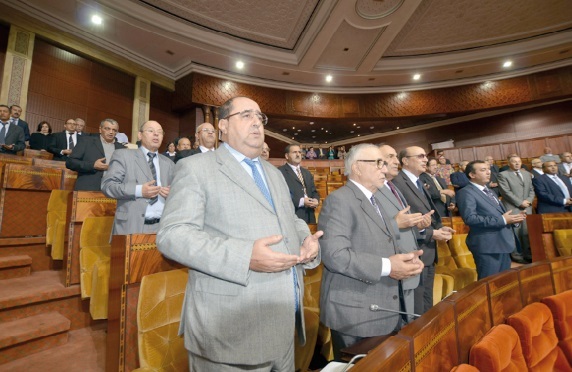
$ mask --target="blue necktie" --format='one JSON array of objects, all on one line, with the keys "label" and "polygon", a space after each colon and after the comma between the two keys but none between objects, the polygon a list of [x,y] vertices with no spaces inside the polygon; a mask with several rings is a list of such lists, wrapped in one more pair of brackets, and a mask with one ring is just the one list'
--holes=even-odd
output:
[{"label": "blue necktie", "polygon": [[274,206],[272,198],[270,193],[264,182],[260,173],[254,161],[248,158],[244,158],[244,162],[251,167],[254,181],[257,186],[263,194],[264,196],[268,201],[274,210]]},{"label": "blue necktie", "polygon": [[[264,182],[260,173],[254,161],[248,158],[244,158],[244,162],[249,165],[252,170],[253,178],[257,186],[274,209],[273,201],[270,193]],[[294,265],[292,268],[294,287],[295,311],[298,312],[299,310],[299,297],[297,288],[298,284],[298,278],[297,271]]]},{"label": "blue necktie", "polygon": [[419,178],[418,178],[416,182],[416,184],[418,188],[423,195],[425,195],[424,192],[423,187]]}]

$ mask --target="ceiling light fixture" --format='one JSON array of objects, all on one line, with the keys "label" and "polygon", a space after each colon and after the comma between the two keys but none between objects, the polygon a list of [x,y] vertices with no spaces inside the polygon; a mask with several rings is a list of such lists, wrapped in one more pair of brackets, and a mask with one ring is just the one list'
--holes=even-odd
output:
[{"label": "ceiling light fixture", "polygon": [[328,83],[332,81],[333,77],[331,75],[327,75],[325,78],[326,82],[328,82]]},{"label": "ceiling light fixture", "polygon": [[505,62],[504,61],[503,66],[505,68],[507,68],[512,66],[512,61],[509,60]]},{"label": "ceiling light fixture", "polygon": [[237,61],[235,65],[237,67],[235,68],[242,69],[243,69],[245,64],[243,63],[245,62],[243,62],[239,60],[240,61]]},{"label": "ceiling light fixture", "polygon": [[414,74],[413,77],[414,80],[419,80],[421,77],[421,75],[417,73],[418,74]]},{"label": "ceiling light fixture", "polygon": [[96,14],[91,17],[91,22],[96,25],[101,25],[103,20],[102,17]]}]

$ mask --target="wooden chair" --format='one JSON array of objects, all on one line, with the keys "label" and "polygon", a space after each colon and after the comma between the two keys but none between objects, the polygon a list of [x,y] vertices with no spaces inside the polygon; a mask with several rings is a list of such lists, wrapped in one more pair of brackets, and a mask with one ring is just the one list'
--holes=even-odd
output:
[{"label": "wooden chair", "polygon": [[453,258],[446,242],[442,241],[437,241],[438,261],[435,267],[436,274],[445,274],[454,277],[454,290],[459,290],[467,285],[476,281],[477,279],[477,271],[469,268],[459,268]]},{"label": "wooden chair", "polygon": [[466,244],[466,240],[467,234],[454,234],[451,239],[448,243],[451,253],[458,267],[463,268],[467,268],[475,270],[476,274],[476,265],[472,254],[468,248]]},{"label": "wooden chair", "polygon": [[52,190],[47,206],[46,223],[46,246],[51,248],[51,257],[55,260],[63,260],[66,233],[66,228],[65,230],[68,198],[71,191],[67,190]]},{"label": "wooden chair", "polygon": [[452,276],[444,274],[435,274],[433,289],[433,303],[434,305],[438,304],[441,300],[453,292],[454,288],[454,279]]},{"label": "wooden chair", "polygon": [[568,256],[572,256],[572,229],[559,229],[553,231],[554,242],[559,255],[563,257]]}]

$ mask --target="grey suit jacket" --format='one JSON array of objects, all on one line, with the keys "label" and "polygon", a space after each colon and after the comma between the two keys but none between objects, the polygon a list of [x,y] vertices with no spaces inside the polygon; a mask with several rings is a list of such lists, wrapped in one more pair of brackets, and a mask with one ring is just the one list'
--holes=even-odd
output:
[{"label": "grey suit jacket", "polygon": [[[387,258],[399,252],[395,233],[391,224],[386,224],[393,219],[380,207],[384,221],[379,216],[370,201],[356,185],[349,181],[345,185],[332,193],[325,199],[319,218],[318,229],[325,231],[321,241],[322,257],[324,264],[320,301],[320,319],[323,324],[337,331],[354,336],[367,337],[388,334],[395,329],[398,321],[398,315],[384,311],[376,312],[370,311],[370,305],[375,304],[388,309],[399,310],[398,281],[387,276],[381,277],[382,267],[382,258]],[[381,201],[377,200],[377,204],[381,206]]]},{"label": "grey suit jacket", "polygon": [[[416,227],[403,229],[399,229],[395,223],[394,228],[401,251],[407,253],[419,249],[417,242],[419,235],[418,231]],[[381,201],[383,208],[395,222],[395,217],[402,208],[399,202],[387,185],[379,189],[379,190],[376,194],[376,198]],[[416,276],[403,280],[402,279],[403,289],[414,289],[418,287],[419,283],[419,276]]]},{"label": "grey suit jacket", "polygon": [[[125,235],[129,234],[142,233],[145,217],[145,212],[150,199],[135,196],[136,185],[141,185],[154,179],[144,154],[141,149],[122,149],[114,151],[108,169],[101,182],[101,191],[108,197],[117,199],[117,206],[113,229],[113,235]],[[170,186],[174,176],[174,163],[168,158],[159,153],[159,163],[161,186]]]},{"label": "grey suit jacket", "polygon": [[[518,210],[520,205],[526,198],[531,204],[535,196],[532,180],[532,176],[528,171],[521,169],[520,172],[523,176],[523,180],[518,177],[513,170],[509,169],[500,173],[498,179],[499,188],[502,196],[502,202],[506,210]],[[532,206],[526,208],[526,213],[531,215],[532,211]]]},{"label": "grey suit jacket", "polygon": [[[161,221],[157,239],[158,248],[166,256],[190,268],[181,324],[185,337],[185,347],[193,353],[217,362],[239,364],[260,364],[279,357],[293,342],[295,324],[301,341],[305,340],[303,317],[295,320],[294,287],[292,269],[276,273],[255,272],[248,269],[255,240],[274,235],[282,235],[284,239],[270,248],[275,251],[298,255],[303,240],[310,234],[307,224],[295,215],[288,188],[281,173],[268,162],[260,160],[275,208],[270,205],[256,185],[253,179],[224,145],[215,151],[189,157],[177,164],[176,173]],[[296,287],[303,299],[303,269],[318,266],[319,258],[309,264],[296,266],[298,280]]]}]

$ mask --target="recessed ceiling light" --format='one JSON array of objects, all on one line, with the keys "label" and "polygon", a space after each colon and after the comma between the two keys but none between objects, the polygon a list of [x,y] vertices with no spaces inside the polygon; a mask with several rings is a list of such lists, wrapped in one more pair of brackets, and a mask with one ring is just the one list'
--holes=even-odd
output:
[{"label": "recessed ceiling light", "polygon": [[312,138],[316,138],[316,136],[312,136]]},{"label": "recessed ceiling light", "polygon": [[329,142],[325,141],[326,144]]},{"label": "recessed ceiling light", "polygon": [[295,128],[296,127],[292,127],[293,131]]},{"label": "recessed ceiling light", "polygon": [[310,125],[313,125],[315,123],[313,122],[309,122]]},{"label": "recessed ceiling light", "polygon": [[507,68],[512,66],[512,61],[509,60],[505,62],[504,61],[503,66],[505,68]]},{"label": "recessed ceiling light", "polygon": [[323,126],[321,129],[322,130],[324,130]]},{"label": "recessed ceiling light", "polygon": [[328,131],[329,130],[325,130],[326,134]]},{"label": "recessed ceiling light", "polygon": [[359,129],[362,127],[360,126],[355,127],[358,129]]},{"label": "recessed ceiling light", "polygon": [[301,132],[301,129],[296,130],[299,132]]},{"label": "recessed ceiling light", "polygon": [[244,62],[239,60],[240,61],[237,61],[235,65],[237,67],[235,68],[242,69],[244,68]]},{"label": "recessed ceiling light", "polygon": [[288,129],[284,128],[286,129],[283,129],[283,132],[287,132]]},{"label": "recessed ceiling light", "polygon": [[331,75],[327,75],[325,78],[326,82],[331,82],[333,78]]},{"label": "recessed ceiling light", "polygon": [[299,134],[297,132],[293,134],[296,136]]},{"label": "recessed ceiling light", "polygon": [[353,126],[356,126],[358,124],[354,123],[353,122]]},{"label": "recessed ceiling light", "polygon": [[96,14],[91,17],[91,22],[96,25],[101,25],[103,20],[102,21],[102,17]]},{"label": "recessed ceiling light", "polygon": [[349,132],[353,134],[354,132],[355,131],[351,131]]},{"label": "recessed ceiling light", "polygon": [[374,126],[371,126],[370,129],[374,129]]},{"label": "recessed ceiling light", "polygon": [[292,137],[292,139],[295,139],[295,137]]},{"label": "recessed ceiling light", "polygon": [[316,131],[313,129],[310,131],[313,133]]},{"label": "recessed ceiling light", "polygon": [[359,137],[360,135],[361,134],[356,135]]},{"label": "recessed ceiling light", "polygon": [[414,80],[419,80],[421,77],[421,75],[419,74],[414,74],[413,77]]},{"label": "recessed ceiling light", "polygon": [[397,130],[401,128],[400,127],[396,127]]}]

